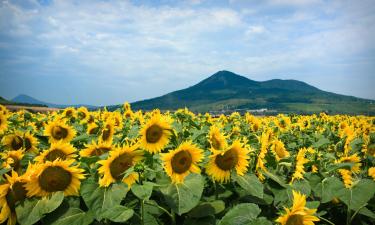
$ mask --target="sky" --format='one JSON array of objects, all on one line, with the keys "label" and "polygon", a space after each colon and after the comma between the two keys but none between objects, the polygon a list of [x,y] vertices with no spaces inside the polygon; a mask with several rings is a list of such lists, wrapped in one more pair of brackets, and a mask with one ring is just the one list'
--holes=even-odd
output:
[{"label": "sky", "polygon": [[375,5],[373,0],[350,1],[302,0],[226,0],[188,0],[184,1],[154,0],[138,1],[109,0],[0,0],[0,96],[10,99],[20,94],[26,94],[45,102],[63,104],[111,105],[151,98],[191,86],[221,70],[228,70],[258,81],[273,79],[294,79],[306,82],[323,90],[375,100]]}]

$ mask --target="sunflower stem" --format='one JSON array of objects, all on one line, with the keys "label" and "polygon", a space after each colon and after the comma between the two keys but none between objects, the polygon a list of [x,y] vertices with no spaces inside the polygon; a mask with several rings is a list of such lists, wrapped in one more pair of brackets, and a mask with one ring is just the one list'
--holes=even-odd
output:
[{"label": "sunflower stem", "polygon": [[145,225],[144,220],[144,200],[140,200],[141,202],[141,224],[144,225]]},{"label": "sunflower stem", "polygon": [[167,214],[171,219],[172,224],[175,224],[175,219],[172,213],[171,213],[166,209],[156,204],[152,204],[152,203],[145,202],[146,206],[147,205],[153,206],[158,208]]},{"label": "sunflower stem", "polygon": [[332,225],[336,225],[334,223],[329,220],[322,217],[318,216],[318,218]]},{"label": "sunflower stem", "polygon": [[213,183],[215,195],[215,200],[219,199],[218,198],[218,194],[216,182],[213,180]]}]

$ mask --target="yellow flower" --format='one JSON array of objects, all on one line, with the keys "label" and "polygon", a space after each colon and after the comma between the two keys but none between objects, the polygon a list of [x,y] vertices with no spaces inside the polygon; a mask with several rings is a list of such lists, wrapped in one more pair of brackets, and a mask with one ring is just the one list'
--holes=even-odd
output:
[{"label": "yellow flower", "polygon": [[375,167],[372,167],[368,169],[368,175],[372,177],[375,182]]},{"label": "yellow flower", "polygon": [[63,191],[65,196],[78,195],[80,187],[80,180],[84,179],[84,170],[78,167],[78,165],[71,165],[75,163],[75,160],[64,160],[56,159],[54,162],[48,161],[44,163],[39,164],[35,164],[27,169],[26,175],[29,177],[29,182],[26,183],[25,187],[27,191],[27,197],[38,196],[46,196],[54,192]]},{"label": "yellow flower", "polygon": [[308,162],[309,160],[305,158],[305,154],[307,150],[306,148],[301,148],[297,154],[296,161],[296,166],[294,174],[293,174],[291,182],[292,182],[296,179],[303,179],[303,174],[305,173],[304,168],[304,164]]},{"label": "yellow flower", "polygon": [[95,123],[89,123],[87,127],[87,134],[91,135],[98,134],[100,130],[99,126]]},{"label": "yellow flower", "polygon": [[342,157],[338,160],[335,161],[338,163],[348,163],[346,162],[354,163],[354,164],[351,169],[351,171],[355,173],[359,173],[360,171],[360,167],[362,164],[360,163],[361,159],[360,158],[357,154],[354,154],[350,156],[344,156]]},{"label": "yellow flower", "polygon": [[47,126],[45,128],[44,134],[47,136],[49,136],[49,140],[51,143],[61,141],[65,142],[69,142],[75,137],[76,133],[76,131],[71,127],[65,124],[63,121],[59,120],[55,120],[47,124]]},{"label": "yellow flower", "polygon": [[70,117],[68,118],[73,117],[74,117],[75,113],[75,109],[72,107],[67,107],[69,108],[65,108],[62,114],[63,114],[64,117]]},{"label": "yellow flower", "polygon": [[102,132],[100,136],[100,140],[104,142],[112,142],[115,130],[114,129],[114,122],[111,120],[109,119],[108,118],[104,124]]},{"label": "yellow flower", "polygon": [[210,176],[215,180],[219,182],[227,182],[230,178],[231,171],[235,169],[237,174],[241,176],[246,173],[248,164],[249,156],[248,157],[249,150],[244,148],[243,147],[239,140],[235,140],[231,146],[226,149],[221,151],[212,149],[213,153],[210,157],[210,160],[207,165],[206,169],[206,173]]},{"label": "yellow flower", "polygon": [[2,166],[5,168],[11,168],[16,171],[19,171],[21,168],[21,161],[24,155],[24,151],[22,150],[17,150],[15,151],[7,151],[3,153],[0,153],[1,155],[1,157],[4,161]]},{"label": "yellow flower", "polygon": [[79,122],[83,123],[87,122],[90,117],[90,114],[87,108],[85,107],[80,107],[79,109],[78,107],[77,114],[78,119],[82,120]]},{"label": "yellow flower", "polygon": [[8,126],[7,115],[5,114],[0,113],[0,135],[4,133],[7,130]]},{"label": "yellow flower", "polygon": [[21,202],[26,198],[26,192],[25,185],[27,181],[24,176],[18,176],[17,172],[12,171],[11,176],[6,174],[7,183],[0,185],[0,224],[3,224],[7,220],[8,225],[16,225],[16,216],[15,207],[16,203]]},{"label": "yellow flower", "polygon": [[350,188],[351,187],[353,183],[352,176],[351,177],[352,172],[346,169],[340,169],[338,170],[342,177],[344,184],[346,188]]},{"label": "yellow flower", "polygon": [[124,173],[131,167],[135,165],[137,162],[141,161],[143,157],[141,151],[137,150],[138,144],[131,146],[126,145],[121,148],[116,148],[109,153],[109,157],[107,159],[98,161],[99,164],[101,165],[98,171],[100,175],[99,184],[101,186],[107,187],[111,184],[117,181],[121,180],[128,185],[128,189],[134,183],[138,180],[138,174],[135,172],[131,172],[128,176],[124,177]]},{"label": "yellow flower", "polygon": [[292,192],[293,194],[293,204],[291,208],[285,208],[284,206],[285,212],[285,213],[279,216],[277,220],[275,221],[283,225],[314,225],[314,222],[319,221],[319,218],[315,216],[314,215],[317,210],[318,209],[310,209],[305,206],[306,204],[306,196],[297,192],[293,190]]},{"label": "yellow flower", "polygon": [[209,143],[210,143],[212,148],[216,150],[221,150],[226,148],[227,147],[227,143],[226,138],[220,131],[220,129],[218,126],[214,125],[210,127],[210,130],[208,136]]},{"label": "yellow flower", "polygon": [[99,156],[107,152],[109,152],[113,149],[112,144],[111,142],[103,142],[99,140],[97,143],[93,142],[91,144],[87,145],[85,149],[80,151],[80,156],[82,157],[86,157]]},{"label": "yellow flower", "polygon": [[272,145],[271,148],[271,149],[275,154],[276,159],[278,162],[281,158],[282,159],[286,157],[289,157],[289,153],[286,149],[283,142],[279,140],[275,140]]},{"label": "yellow flower", "polygon": [[169,177],[171,177],[173,183],[183,183],[185,177],[191,173],[189,172],[196,173],[200,173],[200,170],[197,164],[199,162],[203,159],[203,151],[200,149],[190,141],[183,143],[176,149],[168,153],[162,154],[162,158],[164,166],[164,170],[165,170]]},{"label": "yellow flower", "polygon": [[141,128],[140,133],[141,137],[140,142],[142,147],[146,150],[151,153],[157,153],[161,151],[169,142],[169,138],[171,134],[171,127],[169,119],[164,116],[160,115],[160,113],[154,112],[154,114],[150,120]]},{"label": "yellow flower", "polygon": [[75,155],[75,148],[69,143],[58,141],[60,142],[55,142],[51,144],[51,147],[47,150],[43,151],[39,156],[35,157],[35,161],[40,163],[48,161],[54,161],[57,159],[66,160],[70,159],[74,159]]},{"label": "yellow flower", "polygon": [[17,131],[13,134],[10,134],[3,137],[2,140],[2,144],[6,146],[8,150],[20,150],[23,148],[24,144],[24,142],[22,136],[23,136],[21,132]]}]

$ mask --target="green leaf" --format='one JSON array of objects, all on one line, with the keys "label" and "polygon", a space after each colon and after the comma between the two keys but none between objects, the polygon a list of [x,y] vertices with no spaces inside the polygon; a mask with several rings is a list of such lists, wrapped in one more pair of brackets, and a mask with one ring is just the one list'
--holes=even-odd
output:
[{"label": "green leaf", "polygon": [[124,206],[118,205],[108,209],[102,213],[102,217],[110,220],[114,222],[120,222],[122,223],[128,220],[132,217],[134,213],[133,209],[130,209]]},{"label": "green leaf", "polygon": [[64,196],[63,192],[58,192],[53,194],[49,197],[45,197],[41,199],[31,198],[33,199],[27,199],[16,207],[17,221],[21,224],[25,224],[29,225],[34,224],[44,217],[44,215],[49,213],[53,211],[60,206],[61,203],[63,202]]},{"label": "green leaf", "polygon": [[373,219],[375,219],[375,213],[369,210],[368,208],[364,207],[360,209],[358,213],[364,215]]},{"label": "green leaf", "polygon": [[252,221],[246,225],[272,225],[272,222],[268,220],[264,217],[259,217],[261,218],[257,218]]},{"label": "green leaf", "polygon": [[233,179],[249,194],[255,196],[259,198],[263,198],[263,185],[259,180],[254,174],[245,174],[244,176],[240,176],[236,175]]},{"label": "green leaf", "polygon": [[91,211],[87,212],[85,212],[78,208],[70,208],[67,212],[58,218],[57,220],[50,224],[53,225],[70,225],[74,224],[87,225],[91,224],[94,220],[94,219],[93,215]]},{"label": "green leaf", "polygon": [[90,135],[85,133],[76,137],[71,141],[72,143],[81,142],[85,142],[89,139]]},{"label": "green leaf", "polygon": [[137,184],[133,184],[131,188],[131,190],[135,196],[136,196],[140,199],[144,200],[144,199],[148,200],[150,197],[152,193],[154,184],[150,182],[144,182],[143,185]]},{"label": "green leaf", "polygon": [[291,185],[292,189],[299,191],[301,193],[307,195],[305,196],[309,196],[311,192],[311,188],[309,182],[306,180],[296,180],[298,181],[294,181]]},{"label": "green leaf", "polygon": [[362,179],[357,183],[353,185],[350,189],[346,188],[339,191],[338,196],[341,200],[353,210],[358,210],[366,205],[369,200],[374,197],[375,191],[375,182],[369,179]]},{"label": "green leaf", "polygon": [[333,164],[328,166],[327,167],[327,172],[329,173],[339,169],[346,169],[351,170],[351,167],[355,164],[351,162],[346,162],[344,163]]},{"label": "green leaf", "polygon": [[106,219],[102,214],[108,209],[120,205],[122,199],[127,195],[128,189],[126,185],[122,183],[116,183],[107,188],[103,188],[99,187],[98,183],[93,179],[88,179],[82,182],[81,189],[81,195],[85,203],[89,209],[93,211],[97,220]]},{"label": "green leaf", "polygon": [[324,138],[319,139],[316,143],[314,143],[312,147],[317,148],[318,148],[330,143],[330,140],[326,138],[322,137]]},{"label": "green leaf", "polygon": [[193,208],[198,204],[202,194],[204,186],[204,180],[202,176],[197,174],[191,174],[186,177],[184,183],[176,184],[172,183],[165,187],[161,187],[160,189],[164,196],[168,205],[179,215],[180,215],[189,211]]},{"label": "green leaf", "polygon": [[326,203],[332,200],[334,197],[338,197],[338,192],[341,190],[345,189],[344,185],[343,184],[339,178],[335,177],[330,177],[328,178],[324,178],[320,186],[321,186],[321,197],[322,195],[321,201],[322,203]]},{"label": "green leaf", "polygon": [[243,203],[235,206],[225,214],[225,216],[220,220],[219,225],[240,225],[249,223],[255,219],[259,215],[261,211],[258,206],[252,203]]},{"label": "green leaf", "polygon": [[267,177],[279,184],[281,186],[285,188],[287,188],[287,185],[283,179],[276,175],[268,171],[263,171],[263,174]]}]

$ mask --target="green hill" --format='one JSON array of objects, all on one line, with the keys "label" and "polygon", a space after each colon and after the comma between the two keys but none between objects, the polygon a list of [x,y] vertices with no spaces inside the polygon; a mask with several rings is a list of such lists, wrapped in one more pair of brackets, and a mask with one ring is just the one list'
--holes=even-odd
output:
[{"label": "green hill", "polygon": [[150,110],[155,108],[159,108],[165,110],[174,110],[185,106],[194,111],[199,112],[230,110],[251,110],[265,108],[280,113],[316,113],[324,111],[329,113],[358,114],[375,114],[375,101],[348,96],[341,95],[324,91],[300,81],[294,80],[284,80],[276,79],[262,82],[251,80],[247,78],[228,71],[220,71],[195,85],[185,89],[169,93],[162,96],[132,103],[132,108],[137,109]]}]

